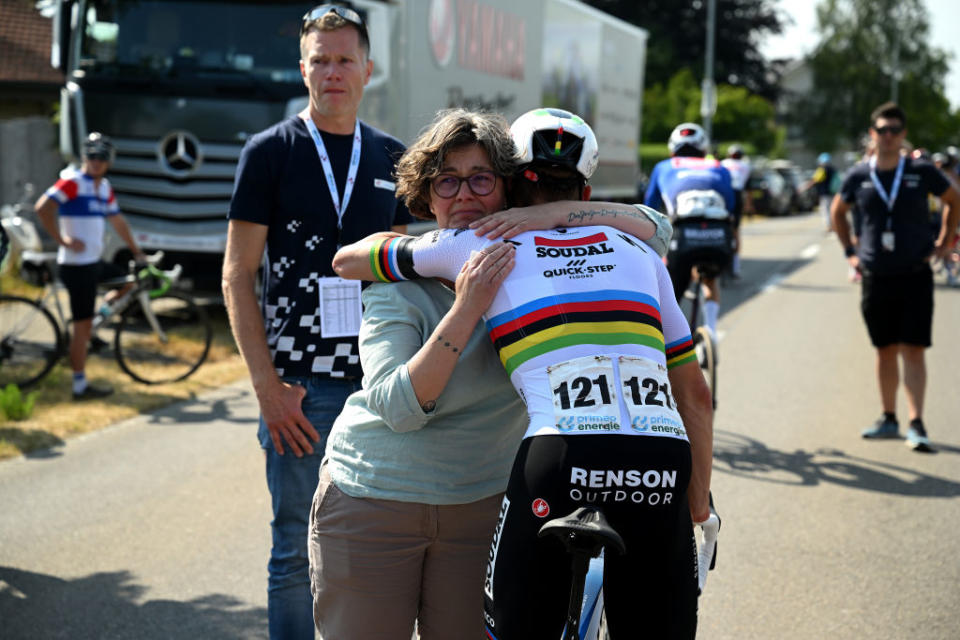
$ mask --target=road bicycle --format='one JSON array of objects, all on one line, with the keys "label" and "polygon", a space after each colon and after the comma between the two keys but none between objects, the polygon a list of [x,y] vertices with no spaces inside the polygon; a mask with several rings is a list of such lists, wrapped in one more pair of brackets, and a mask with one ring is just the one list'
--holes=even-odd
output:
[{"label": "road bicycle", "polygon": [[[131,263],[129,276],[101,284],[110,288],[132,285],[127,291],[111,301],[104,301],[93,320],[93,334],[102,329],[113,332],[113,353],[120,368],[134,380],[148,385],[184,380],[201,366],[209,353],[213,331],[207,313],[186,293],[173,288],[181,273],[180,264],[166,272],[157,267],[164,254],[158,251],[143,266]],[[25,264],[33,265],[34,275],[45,287],[37,299],[14,295],[0,295],[0,388],[12,383],[22,388],[33,385],[46,376],[66,351],[68,343],[66,329],[70,321],[64,313],[63,286],[53,277],[55,254],[37,254],[27,251],[22,256]]]},{"label": "road bicycle", "polygon": [[689,320],[689,324],[692,329],[691,335],[700,366],[704,373],[711,394],[713,410],[717,409],[718,357],[718,349],[717,338],[702,321],[700,312],[703,304],[703,290],[701,285],[704,273],[710,273],[711,265],[696,265],[696,275],[693,279],[693,290]]},{"label": "road bicycle", "polygon": [[[565,623],[560,640],[611,640],[603,607],[603,559],[606,552],[625,554],[626,547],[622,537],[608,523],[602,510],[595,506],[585,506],[577,509],[568,515],[547,521],[538,532],[539,537],[554,535],[561,541],[571,558],[572,578]],[[700,542],[698,552],[698,589],[701,594],[706,582],[708,571],[715,568],[717,544],[720,521],[715,511],[711,493],[710,500],[710,515],[706,522],[700,524]]]},{"label": "road bicycle", "polygon": [[711,392],[713,408],[717,407],[717,376],[718,354],[717,341],[711,330],[701,323],[700,310],[703,305],[702,282],[705,278],[717,279],[733,255],[736,242],[730,217],[723,197],[714,190],[690,190],[678,194],[673,220],[674,233],[671,240],[670,249],[673,255],[682,255],[695,267],[694,290],[689,321],[693,341],[701,367],[704,371]]}]

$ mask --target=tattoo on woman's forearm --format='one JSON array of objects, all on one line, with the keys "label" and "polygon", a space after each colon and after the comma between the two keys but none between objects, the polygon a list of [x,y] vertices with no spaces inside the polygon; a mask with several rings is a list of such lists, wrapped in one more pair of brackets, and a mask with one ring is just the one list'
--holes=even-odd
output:
[{"label": "tattoo on woman's forearm", "polygon": [[595,218],[614,218],[622,216],[647,219],[640,212],[636,211],[601,209],[582,209],[578,211],[571,211],[568,215],[568,222],[581,222],[585,220],[591,221]]},{"label": "tattoo on woman's forearm", "polygon": [[449,349],[459,357],[461,350],[454,346],[452,346],[450,342],[443,339],[442,335],[438,334],[437,339],[443,346]]}]

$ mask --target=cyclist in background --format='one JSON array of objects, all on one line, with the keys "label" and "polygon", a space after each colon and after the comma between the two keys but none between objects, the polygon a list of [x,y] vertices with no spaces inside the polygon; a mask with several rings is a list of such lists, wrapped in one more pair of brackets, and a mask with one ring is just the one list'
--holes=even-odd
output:
[{"label": "cyclist in background", "polygon": [[[99,398],[112,394],[113,388],[88,383],[85,373],[87,346],[91,336],[97,285],[100,281],[125,275],[119,266],[101,260],[105,227],[104,220],[109,220],[117,233],[128,245],[137,261],[142,261],[146,258],[134,239],[124,218],[120,213],[112,188],[105,176],[114,157],[114,147],[107,137],[94,131],[83,143],[81,168],[67,168],[59,180],[42,195],[35,205],[39,220],[58,245],[57,261],[60,279],[69,293],[73,328],[69,346],[69,359],[73,374],[72,392],[75,400]],[[108,297],[120,295],[123,290],[109,293]]]},{"label": "cyclist in background", "polygon": [[818,196],[820,211],[824,218],[826,232],[834,230],[830,215],[830,208],[833,196],[839,190],[839,175],[832,164],[830,153],[822,152],[817,159],[818,165],[812,177],[800,190],[815,188]]},{"label": "cyclist in background", "polygon": [[751,170],[751,164],[748,158],[744,155],[743,148],[738,144],[731,144],[727,151],[727,157],[720,162],[730,173],[732,186],[734,190],[735,204],[731,213],[732,217],[735,243],[735,247],[731,265],[731,274],[737,280],[740,276],[740,228],[743,212],[752,213],[753,209],[752,197],[746,187],[748,182]]},{"label": "cyclist in background", "polygon": [[[732,254],[733,233],[730,212],[735,209],[735,197],[730,173],[719,161],[705,157],[709,142],[703,128],[694,123],[682,123],[675,128],[668,141],[671,158],[659,162],[654,168],[643,204],[664,212],[671,218],[675,230],[667,261],[678,302],[690,284],[692,270],[698,263],[709,262],[710,268],[699,273],[704,295],[703,312],[706,326],[716,335],[716,326],[719,313],[720,294],[717,276],[727,265]],[[698,228],[684,228],[684,220],[697,219]]]}]

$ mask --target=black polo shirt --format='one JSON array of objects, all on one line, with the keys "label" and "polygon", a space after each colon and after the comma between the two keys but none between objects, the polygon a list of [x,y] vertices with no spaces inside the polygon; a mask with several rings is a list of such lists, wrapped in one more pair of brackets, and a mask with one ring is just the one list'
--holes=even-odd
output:
[{"label": "black polo shirt", "polygon": [[[861,216],[858,253],[861,263],[867,271],[880,275],[891,275],[909,273],[918,270],[934,249],[934,241],[929,222],[928,194],[941,196],[950,185],[946,177],[930,162],[906,158],[899,192],[891,212],[877,191],[871,178],[869,163],[861,163],[852,168],[843,183],[840,194],[844,202],[856,206]],[[892,230],[895,236],[894,252],[882,249],[881,235],[886,230],[888,217],[892,217]],[[896,168],[875,173],[886,192],[891,194]]]},{"label": "black polo shirt", "polygon": [[[393,186],[395,163],[405,149],[400,141],[361,122],[361,156],[353,192],[342,221],[342,230],[338,230],[337,217],[314,141],[302,119],[296,115],[252,137],[244,147],[239,162],[229,218],[268,226],[261,302],[268,342],[278,374],[286,376],[322,375],[337,378],[359,378],[361,374],[356,337],[322,338],[318,279],[335,276],[331,263],[338,246],[353,243],[375,232],[388,230],[394,225],[405,225],[413,220],[405,206],[396,199]],[[344,192],[353,136],[323,135],[341,198]]]}]

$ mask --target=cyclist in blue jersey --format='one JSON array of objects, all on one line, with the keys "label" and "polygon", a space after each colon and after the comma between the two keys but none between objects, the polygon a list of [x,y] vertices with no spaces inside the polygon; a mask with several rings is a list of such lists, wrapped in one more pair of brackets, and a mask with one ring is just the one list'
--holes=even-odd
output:
[{"label": "cyclist in blue jersey", "polygon": [[705,157],[710,144],[702,127],[694,123],[684,123],[677,126],[671,134],[668,145],[672,157],[658,163],[654,168],[643,204],[666,213],[674,224],[675,231],[668,258],[668,266],[678,301],[690,284],[691,270],[699,264],[708,264],[709,268],[699,272],[705,300],[703,309],[706,324],[715,335],[720,301],[719,284],[716,279],[732,257],[733,237],[731,214],[735,209],[735,197],[730,173],[717,159]]},{"label": "cyclist in blue jersey", "polygon": [[[637,238],[609,227],[588,226],[516,233],[507,212],[486,216],[476,229],[508,230],[511,246],[456,229],[444,229],[416,238],[381,235],[342,249],[335,263],[341,276],[393,281],[429,277],[457,280],[485,271],[492,282],[503,283],[484,315],[486,330],[503,365],[526,405],[529,421],[496,522],[484,584],[486,636],[495,640],[557,638],[563,625],[571,579],[569,562],[560,541],[536,536],[545,520],[589,504],[599,505],[627,545],[626,555],[607,555],[604,571],[605,600],[610,632],[615,637],[695,637],[697,593],[693,523],[707,520],[712,442],[712,403],[694,354],[689,328],[676,302],[669,276],[657,253]],[[523,115],[511,128],[524,164],[511,185],[515,204],[534,205],[560,199],[590,196],[586,180],[596,167],[596,139],[584,121],[562,110],[542,109]],[[425,185],[439,196],[471,188],[474,175],[440,174]],[[654,592],[635,598],[636,579],[640,575],[658,586]]]}]

